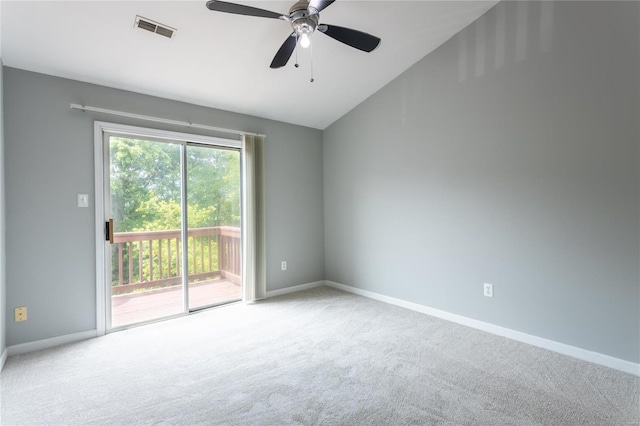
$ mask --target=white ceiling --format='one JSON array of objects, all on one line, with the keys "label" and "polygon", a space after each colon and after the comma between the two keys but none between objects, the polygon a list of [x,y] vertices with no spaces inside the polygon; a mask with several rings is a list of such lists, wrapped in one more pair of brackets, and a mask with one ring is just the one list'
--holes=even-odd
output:
[{"label": "white ceiling", "polygon": [[[312,38],[314,83],[310,83],[310,59],[308,50],[299,49],[300,68],[294,68],[294,57],[285,68],[273,70],[268,68],[275,53],[292,30],[286,21],[211,12],[205,6],[205,0],[161,1],[53,1],[1,0],[1,55],[4,64],[8,66],[132,91],[321,129],[325,128],[480,16],[498,1],[370,1],[338,0],[321,13],[320,22],[353,28],[376,35],[382,39],[380,47],[372,53],[364,53],[318,33]],[[175,38],[169,39],[133,27],[136,14],[178,29]],[[244,4],[286,14],[294,1],[236,1]]]}]

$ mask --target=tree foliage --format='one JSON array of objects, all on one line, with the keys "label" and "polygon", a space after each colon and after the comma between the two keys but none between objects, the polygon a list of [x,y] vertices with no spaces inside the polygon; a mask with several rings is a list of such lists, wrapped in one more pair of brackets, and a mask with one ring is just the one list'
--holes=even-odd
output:
[{"label": "tree foliage", "polygon": [[[110,143],[110,176],[111,210],[115,223],[115,232],[126,232],[179,229],[181,224],[181,145],[120,137],[112,137]],[[187,180],[187,207],[188,227],[193,228],[227,225],[240,226],[240,154],[236,151],[197,146],[188,146],[186,156]]]}]

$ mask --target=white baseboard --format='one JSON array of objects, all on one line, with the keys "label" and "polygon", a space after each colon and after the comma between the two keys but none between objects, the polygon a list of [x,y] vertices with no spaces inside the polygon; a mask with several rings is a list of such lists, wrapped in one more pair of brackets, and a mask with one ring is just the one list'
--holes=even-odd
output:
[{"label": "white baseboard", "polygon": [[12,356],[25,353],[46,349],[53,347],[97,337],[97,330],[90,330],[46,339],[20,344],[11,346],[7,348],[8,356]]},{"label": "white baseboard", "polygon": [[265,298],[269,298],[296,292],[318,287],[325,285],[325,281],[317,281],[311,283],[303,284],[276,290],[267,291],[265,297]]},{"label": "white baseboard", "polygon": [[7,348],[5,348],[0,356],[0,371],[2,371],[8,356],[8,352]]},{"label": "white baseboard", "polygon": [[[319,287],[324,285],[351,293],[398,306],[497,335],[569,356],[585,361],[590,362],[638,376],[640,376],[640,364],[558,342],[462,316],[415,303],[346,285],[330,281],[319,281],[266,292],[266,298],[269,298]],[[97,337],[97,330],[90,330],[12,346],[5,349],[0,357],[0,370],[2,370],[8,356],[21,354]]]},{"label": "white baseboard", "polygon": [[326,286],[412,310],[490,333],[573,357],[585,361],[601,365],[638,376],[640,376],[640,364],[573,346],[488,323],[429,307],[350,286],[330,281],[325,281]]}]

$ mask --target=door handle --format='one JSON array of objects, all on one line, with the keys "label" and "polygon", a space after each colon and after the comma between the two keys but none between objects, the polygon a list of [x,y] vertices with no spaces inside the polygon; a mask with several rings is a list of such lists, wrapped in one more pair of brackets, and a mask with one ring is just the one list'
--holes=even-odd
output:
[{"label": "door handle", "polygon": [[106,241],[110,241],[110,244],[114,244],[114,221],[113,219],[109,219],[109,221],[105,223],[106,237]]}]

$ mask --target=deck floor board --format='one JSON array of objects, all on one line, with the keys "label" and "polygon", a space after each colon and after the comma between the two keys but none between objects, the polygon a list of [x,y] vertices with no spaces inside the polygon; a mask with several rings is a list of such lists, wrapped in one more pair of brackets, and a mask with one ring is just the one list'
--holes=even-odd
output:
[{"label": "deck floor board", "polygon": [[[182,301],[183,295],[181,285],[167,288],[112,296],[112,327],[117,327],[155,319],[182,313],[183,309]],[[242,295],[240,286],[226,280],[218,279],[189,284],[189,296],[190,308],[194,308],[219,304],[241,299]]]}]

